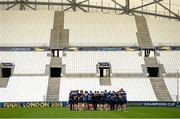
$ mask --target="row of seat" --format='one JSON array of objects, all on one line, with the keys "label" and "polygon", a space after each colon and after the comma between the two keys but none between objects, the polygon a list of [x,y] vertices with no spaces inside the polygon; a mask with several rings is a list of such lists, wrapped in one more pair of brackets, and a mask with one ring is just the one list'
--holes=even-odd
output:
[{"label": "row of seat", "polygon": [[10,77],[7,87],[8,88],[0,88],[0,102],[22,102],[45,101],[47,92],[48,85],[48,81],[49,77],[47,76],[12,76],[14,77]]},{"label": "row of seat", "polygon": [[79,51],[77,52],[66,52],[66,56],[64,57],[62,57],[63,63],[64,64],[66,65],[66,73],[96,73],[96,66],[98,63],[99,62],[108,62],[111,64],[112,72],[115,73],[140,73],[144,72],[142,70],[141,64],[144,64],[144,62],[143,58],[139,57],[138,52],[117,51]]},{"label": "row of seat", "polygon": [[14,74],[45,74],[46,65],[49,64],[50,64],[50,57],[49,57],[46,55],[50,52],[24,52],[26,51],[20,52],[11,52],[13,51],[8,52],[0,51],[0,63],[13,63],[15,66],[13,73]]},{"label": "row of seat", "polygon": [[158,60],[160,64],[163,64],[165,69],[167,73],[177,73],[178,69],[179,71],[180,65],[180,51],[161,51],[160,54],[161,55],[157,57]]},{"label": "row of seat", "polygon": [[69,93],[71,90],[75,90],[80,89],[78,90],[95,91],[102,91],[106,90],[113,91],[118,91],[122,88],[124,88],[126,90],[128,99],[130,101],[157,101],[155,94],[152,87],[149,79],[147,78],[111,78],[111,81],[112,85],[110,86],[100,86],[98,78],[61,78],[60,89],[60,94],[59,92],[60,97],[59,100],[62,101],[67,101],[68,99]]},{"label": "row of seat", "polygon": [[[62,51],[60,55],[62,58],[62,63],[66,65],[66,73],[96,73],[96,65],[100,62],[107,62],[111,63],[112,73],[143,73],[141,65],[145,63],[142,57],[139,57],[138,52],[116,51],[78,51],[70,52],[72,51],[67,51],[65,56],[62,56]],[[17,52],[19,51],[15,52],[0,51],[0,63],[12,63],[15,65],[14,74],[45,74],[46,65],[50,65],[50,56],[46,55],[50,52]],[[164,65],[166,73],[176,73],[180,66],[180,52],[178,51],[161,51],[159,56],[157,58],[159,63]]]},{"label": "row of seat", "polygon": [[[179,93],[178,95],[178,87],[180,91],[180,89],[180,79],[177,80],[177,78],[171,78],[173,77],[169,78],[164,78],[165,83],[167,87],[173,101],[178,101],[178,99],[180,99],[180,92]],[[179,95],[179,98],[176,98],[178,97]]]},{"label": "row of seat", "polygon": [[[137,30],[135,19],[133,16],[123,15],[106,14],[98,13],[92,13],[70,12],[65,12],[64,19],[64,28],[69,30],[69,42],[70,46],[137,46],[138,44],[137,38],[136,34]],[[0,11],[0,18],[1,16],[0,25],[1,25],[0,30],[1,37],[0,38],[1,41],[0,46],[50,46],[50,39],[51,29],[53,28],[54,16],[54,11]],[[146,17],[148,26],[153,44],[156,46],[161,45],[176,46],[180,45],[179,38],[180,40],[180,23],[176,21],[162,19],[158,19]]]},{"label": "row of seat", "polygon": [[[59,97],[59,101],[68,101],[69,92],[72,90],[101,91],[107,90],[112,91],[117,91],[121,88],[123,88],[126,90],[128,99],[130,101],[157,101],[157,99],[154,92],[149,79],[147,78],[111,78],[111,84],[113,85],[107,86],[100,86],[98,78],[71,78],[63,77],[60,82]],[[48,86],[48,81],[49,77],[47,76],[12,76],[14,77],[10,77],[7,88],[0,88],[0,102],[22,102],[45,101],[46,99],[47,92]],[[165,82],[169,92],[173,100],[173,101],[177,101],[177,79],[175,78],[164,78]],[[179,84],[180,86],[180,81]]]},{"label": "row of seat", "polygon": [[0,33],[1,34],[0,39],[0,46],[49,46],[50,42],[50,36],[52,27],[53,29],[54,15],[54,11],[0,11],[0,13],[2,17],[0,20],[1,24]]},{"label": "row of seat", "polygon": [[180,36],[180,23],[176,21],[170,20],[161,19],[157,19],[146,17],[148,26],[152,41],[153,41],[153,45],[156,46],[162,45],[163,46],[180,46],[180,40],[179,42]]},{"label": "row of seat", "polygon": [[66,12],[65,14],[65,18],[64,25],[65,29],[69,29],[69,41],[70,45],[75,46],[121,46],[128,45],[126,46],[132,45],[135,43],[137,43],[137,39],[136,34],[137,30],[135,20],[133,16],[120,15],[120,16],[113,15],[107,14],[95,14],[89,13],[83,14],[85,13],[70,12]]}]

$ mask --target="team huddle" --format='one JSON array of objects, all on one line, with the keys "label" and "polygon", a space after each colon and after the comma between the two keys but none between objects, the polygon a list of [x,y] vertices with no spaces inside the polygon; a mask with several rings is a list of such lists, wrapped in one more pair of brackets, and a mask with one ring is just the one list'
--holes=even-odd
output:
[{"label": "team huddle", "polygon": [[69,95],[69,98],[70,110],[74,111],[77,110],[122,110],[126,111],[127,107],[127,95],[124,89],[120,89],[120,90],[116,92],[114,91],[109,91],[105,90],[100,92],[98,91],[93,91],[95,92],[90,91],[76,90],[71,91]]}]

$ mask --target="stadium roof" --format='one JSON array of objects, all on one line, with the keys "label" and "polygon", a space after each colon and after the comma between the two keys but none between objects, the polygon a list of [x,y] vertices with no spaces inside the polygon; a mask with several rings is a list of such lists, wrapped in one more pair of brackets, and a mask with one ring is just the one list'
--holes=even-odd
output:
[{"label": "stadium roof", "polygon": [[169,18],[168,16],[170,16],[170,18],[174,18],[175,15],[175,19],[180,19],[180,0],[0,0],[0,9],[9,10],[9,9],[14,10],[19,10],[17,9],[26,10],[59,10],[72,11],[96,12],[113,13],[120,14],[129,12],[133,7],[133,12],[130,13],[143,14],[157,16]]}]

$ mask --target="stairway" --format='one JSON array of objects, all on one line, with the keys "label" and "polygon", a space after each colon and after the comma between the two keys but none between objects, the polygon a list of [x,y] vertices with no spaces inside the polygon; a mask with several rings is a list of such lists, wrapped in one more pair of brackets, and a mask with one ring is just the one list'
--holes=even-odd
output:
[{"label": "stairway", "polygon": [[169,93],[165,83],[163,79],[163,77],[152,77],[150,78],[151,84],[152,86],[156,96],[159,102],[160,101],[172,101],[172,99]]},{"label": "stairway", "polygon": [[144,57],[144,60],[147,67],[159,67],[159,65],[158,61],[156,57]]},{"label": "stairway", "polygon": [[138,41],[139,46],[143,48],[144,47],[149,48],[153,47],[153,45],[150,35],[148,27],[147,22],[144,16],[135,16],[135,19],[137,27],[138,32],[136,33]]},{"label": "stairway", "polygon": [[46,101],[52,102],[57,101],[59,101],[59,97],[60,83],[60,78],[49,78],[48,89],[47,94]]},{"label": "stairway", "polygon": [[54,23],[53,28],[56,29],[64,29],[64,12],[60,11],[55,11],[54,18]]},{"label": "stairway", "polygon": [[9,78],[0,78],[0,88],[6,88],[8,84],[9,80]]},{"label": "stairway", "polygon": [[110,77],[106,78],[107,77],[100,77],[99,82],[100,80],[100,86],[111,86],[111,81]]},{"label": "stairway", "polygon": [[167,88],[162,76],[164,68],[160,65],[159,65],[156,57],[145,57],[144,59],[146,67],[159,67],[159,77],[150,77],[150,81],[153,88],[153,89],[158,101],[172,101],[172,100]]},{"label": "stairway", "polygon": [[68,47],[69,43],[69,31],[68,29],[64,29],[64,12],[60,11],[55,11],[54,20],[53,29],[51,31],[50,46],[51,49],[61,49],[65,47]]}]

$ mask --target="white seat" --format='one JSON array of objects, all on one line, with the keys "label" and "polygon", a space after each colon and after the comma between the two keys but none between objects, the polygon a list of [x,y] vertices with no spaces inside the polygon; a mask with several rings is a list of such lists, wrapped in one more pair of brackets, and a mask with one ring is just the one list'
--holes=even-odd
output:
[{"label": "white seat", "polygon": [[10,77],[7,88],[3,89],[0,88],[0,102],[29,102],[46,101],[44,100],[45,98],[47,93],[48,81],[49,77],[47,76],[31,76],[33,77],[27,76],[13,76],[15,77]]},{"label": "white seat", "polygon": [[118,91],[121,89],[119,88],[124,88],[126,90],[128,98],[128,101],[157,101],[157,99],[154,92],[149,79],[147,78],[111,78],[112,84],[111,86],[100,86],[98,78],[62,78],[60,84],[60,89],[59,93],[60,97],[59,96],[59,101],[68,101],[68,97],[71,90],[82,90],[91,91],[89,90],[96,91],[102,91],[106,90],[113,91]]},{"label": "white seat", "polygon": [[53,28],[54,16],[54,11],[10,11],[1,11],[2,17],[0,20],[1,24],[2,22],[1,28],[0,35],[1,33],[0,42],[0,46],[34,46],[49,46],[50,40],[51,29]]},{"label": "white seat", "polygon": [[126,46],[137,45],[137,39],[136,34],[137,30],[135,20],[133,16],[123,15],[104,14],[100,13],[90,13],[70,12],[65,12],[65,18],[64,27],[65,29],[69,29],[69,44],[73,46]]},{"label": "white seat", "polygon": [[153,45],[158,46],[160,45],[165,46],[179,46],[180,44],[180,40],[179,42],[180,36],[180,23],[177,21],[170,20],[164,19],[158,19],[146,17],[148,26],[152,41],[153,41]]},{"label": "white seat", "polygon": [[159,64],[163,64],[166,72],[169,73],[177,73],[178,70],[180,66],[180,52],[178,51],[162,51],[161,50],[160,55],[161,56],[157,57],[159,62],[161,63]]},{"label": "white seat", "polygon": [[[176,98],[177,94],[177,78],[164,78],[165,83],[167,87],[172,99],[174,100],[172,101],[177,101],[177,96]],[[179,86],[180,84],[180,78],[179,80]],[[179,94],[179,100],[180,98],[180,92]],[[180,86],[179,89],[180,91]]]},{"label": "white seat", "polygon": [[98,62],[109,62],[111,65],[112,69],[112,73],[140,73],[144,72],[142,70],[141,64],[144,64],[144,62],[143,58],[139,57],[138,52],[117,51],[116,51],[80,51],[76,52],[66,52],[66,56],[61,58],[63,59],[63,63],[64,64],[66,65],[66,73],[96,73],[96,64],[98,64]]},{"label": "white seat", "polygon": [[15,66],[14,72],[12,73],[17,74],[45,74],[45,68],[47,64],[50,64],[50,57],[47,56],[47,53],[49,52],[6,52],[0,51],[0,62],[4,62],[13,63]]}]

